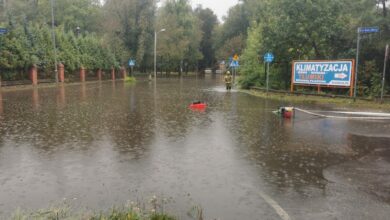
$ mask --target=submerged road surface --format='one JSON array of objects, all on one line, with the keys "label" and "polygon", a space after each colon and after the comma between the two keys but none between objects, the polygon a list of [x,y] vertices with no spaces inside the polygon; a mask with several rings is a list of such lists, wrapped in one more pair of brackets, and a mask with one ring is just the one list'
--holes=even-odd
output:
[{"label": "submerged road surface", "polygon": [[[201,206],[206,219],[390,219],[390,181],[389,122],[345,120],[318,118],[298,113],[294,120],[283,120],[271,113],[280,105],[290,104],[261,99],[239,92],[225,92],[218,78],[159,79],[157,85],[141,80],[134,85],[129,85],[122,82],[106,82],[13,91],[2,91],[0,98],[0,215],[8,216],[19,207],[23,209],[38,209],[47,207],[65,200],[75,207],[108,210],[111,206],[124,204],[128,201],[147,201],[153,196],[167,199],[164,209],[181,219],[189,219],[188,211],[195,206]],[[205,100],[209,106],[205,111],[193,111],[187,108],[192,100]],[[319,106],[299,106],[315,110]]]}]

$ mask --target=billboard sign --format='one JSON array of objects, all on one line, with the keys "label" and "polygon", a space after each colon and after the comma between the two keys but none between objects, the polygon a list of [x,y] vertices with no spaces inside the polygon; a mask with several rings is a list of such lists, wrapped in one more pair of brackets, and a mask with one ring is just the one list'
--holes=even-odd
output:
[{"label": "billboard sign", "polygon": [[354,60],[337,60],[335,61],[297,61],[293,63],[293,74],[292,78],[293,80],[293,84],[318,85],[328,86],[343,87],[351,87],[352,83],[353,74],[354,68]]}]

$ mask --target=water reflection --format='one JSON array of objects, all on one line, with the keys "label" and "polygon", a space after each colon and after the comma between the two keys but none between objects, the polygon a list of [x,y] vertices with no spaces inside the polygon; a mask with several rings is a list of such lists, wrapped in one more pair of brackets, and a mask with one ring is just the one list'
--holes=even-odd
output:
[{"label": "water reflection", "polygon": [[86,84],[87,83],[83,82],[81,84],[81,89],[80,96],[82,101],[84,101],[85,100],[87,95],[86,92]]},{"label": "water reflection", "polygon": [[57,105],[59,108],[63,108],[64,107],[66,103],[65,96],[65,85],[61,83],[61,84],[58,85],[57,100]]},{"label": "water reflection", "polygon": [[39,107],[39,93],[38,88],[33,88],[32,93],[32,105],[34,110],[37,110]]},{"label": "water reflection", "polygon": [[[77,198],[78,204],[96,208],[108,208],[137,197],[146,198],[154,194],[172,197],[175,202],[171,207],[179,215],[186,216],[186,212],[194,203],[202,204],[210,218],[235,219],[256,219],[260,216],[275,220],[275,214],[256,193],[261,190],[292,210],[297,210],[309,203],[315,204],[312,213],[323,209],[327,211],[329,183],[323,178],[323,169],[351,158],[346,153],[362,141],[347,134],[354,132],[389,132],[390,127],[386,125],[343,120],[316,119],[299,114],[293,120],[285,120],[271,113],[281,103],[257,98],[237,92],[224,92],[218,78],[198,78],[159,79],[157,83],[140,80],[133,85],[122,82],[102,82],[73,85],[60,85],[55,88],[37,89],[6,93],[7,102],[0,102],[3,110],[0,131],[0,211],[7,212],[17,207],[40,208],[64,198]],[[209,105],[204,112],[192,112],[187,106],[195,99],[205,101]]]},{"label": "water reflection", "polygon": [[1,88],[0,91],[0,116],[3,112],[3,99]]}]

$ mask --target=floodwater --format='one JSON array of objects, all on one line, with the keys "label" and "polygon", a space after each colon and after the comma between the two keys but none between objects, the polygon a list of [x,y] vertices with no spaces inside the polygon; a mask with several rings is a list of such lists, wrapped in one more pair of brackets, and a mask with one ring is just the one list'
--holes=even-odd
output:
[{"label": "floodwater", "polygon": [[[79,208],[107,210],[115,205],[122,205],[129,201],[148,201],[153,196],[168,199],[163,209],[182,219],[189,219],[188,211],[195,206],[202,207],[205,219],[387,219],[390,214],[389,175],[388,167],[390,160],[381,153],[387,150],[388,140],[376,141],[378,137],[390,135],[390,122],[322,119],[298,113],[294,119],[284,120],[272,113],[278,106],[291,104],[267,100],[236,91],[226,92],[219,78],[201,78],[159,79],[157,84],[140,79],[135,85],[128,85],[120,81],[67,85],[50,88],[28,89],[17,91],[2,91],[0,97],[0,215],[7,216],[18,208],[36,210],[66,201]],[[187,106],[194,100],[205,100],[209,107],[204,111],[191,111]],[[366,174],[357,171],[372,169],[380,166],[384,172]],[[307,106],[300,104],[301,108],[320,110],[319,106]],[[383,181],[371,182],[379,176]]]}]

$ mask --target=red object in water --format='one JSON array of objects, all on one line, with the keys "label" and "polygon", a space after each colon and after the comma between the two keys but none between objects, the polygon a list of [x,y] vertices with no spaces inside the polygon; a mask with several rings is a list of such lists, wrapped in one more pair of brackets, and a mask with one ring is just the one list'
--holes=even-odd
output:
[{"label": "red object in water", "polygon": [[293,113],[292,111],[285,111],[283,115],[284,118],[291,118]]},{"label": "red object in water", "polygon": [[193,103],[189,105],[189,108],[194,109],[204,109],[208,106],[207,105],[206,103]]}]

